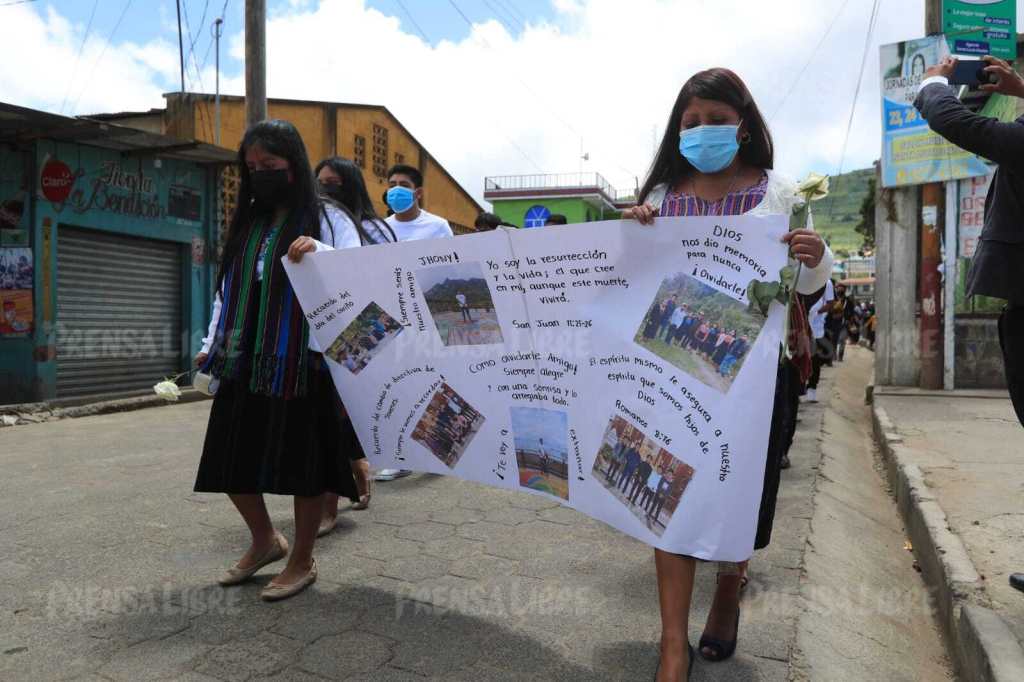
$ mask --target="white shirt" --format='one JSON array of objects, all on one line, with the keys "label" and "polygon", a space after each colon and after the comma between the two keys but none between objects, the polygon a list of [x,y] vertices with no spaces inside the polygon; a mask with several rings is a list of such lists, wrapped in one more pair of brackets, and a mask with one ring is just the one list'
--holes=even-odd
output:
[{"label": "white shirt", "polygon": [[456,298],[459,304],[464,307],[466,306],[466,299],[465,295],[461,294],[456,294]]},{"label": "white shirt", "polygon": [[670,319],[670,324],[676,326],[676,327],[680,326],[685,318],[685,314],[681,307],[677,307],[674,311]]},{"label": "white shirt", "polygon": [[386,218],[386,222],[394,231],[399,241],[407,241],[450,237],[454,236],[448,221],[425,210],[420,209],[419,215],[411,221],[400,221],[395,214]]},{"label": "white shirt", "polygon": [[[331,250],[357,247],[361,245],[359,235],[353,223],[346,214],[334,207],[325,204],[326,216],[321,218],[321,240],[314,240],[316,245],[316,252]],[[222,304],[221,291],[217,292],[213,303],[211,317],[207,335],[202,341],[201,353],[209,354],[212,346],[220,316]],[[312,333],[310,334],[308,348],[316,352],[322,352]],[[262,258],[257,265],[257,279],[262,280]]]},{"label": "white shirt", "polygon": [[812,306],[808,313],[810,325],[815,339],[823,338],[825,335],[825,320],[827,315],[821,312],[835,299],[833,284],[830,278],[825,285],[825,291],[819,300]]}]

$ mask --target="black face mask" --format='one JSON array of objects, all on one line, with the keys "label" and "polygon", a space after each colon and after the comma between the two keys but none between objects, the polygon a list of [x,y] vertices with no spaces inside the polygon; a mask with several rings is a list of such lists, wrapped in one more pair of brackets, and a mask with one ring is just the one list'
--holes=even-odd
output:
[{"label": "black face mask", "polygon": [[342,188],[340,184],[332,183],[319,183],[319,192],[323,195],[327,196],[339,202],[342,202]]},{"label": "black face mask", "polygon": [[274,208],[287,202],[291,188],[287,169],[273,169],[271,170],[262,170],[251,172],[250,177],[253,196],[257,204],[264,208]]}]

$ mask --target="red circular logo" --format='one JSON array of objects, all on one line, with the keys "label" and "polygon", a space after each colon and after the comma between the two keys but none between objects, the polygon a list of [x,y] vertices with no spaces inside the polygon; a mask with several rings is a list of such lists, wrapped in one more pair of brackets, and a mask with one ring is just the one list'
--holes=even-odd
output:
[{"label": "red circular logo", "polygon": [[41,173],[41,189],[44,197],[51,202],[60,203],[66,200],[69,196],[74,183],[74,176],[69,166],[60,160],[51,159],[44,166]]}]

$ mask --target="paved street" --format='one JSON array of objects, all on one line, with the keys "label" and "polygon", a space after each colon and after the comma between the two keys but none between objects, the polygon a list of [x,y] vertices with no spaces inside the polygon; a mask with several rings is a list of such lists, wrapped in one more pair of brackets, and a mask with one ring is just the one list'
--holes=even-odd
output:
[{"label": "paved street", "polygon": [[[0,678],[7,680],[116,680],[371,679],[375,680],[652,679],[659,625],[652,552],[647,547],[599,523],[536,496],[503,492],[450,478],[419,475],[378,485],[370,511],[344,513],[340,529],[317,548],[320,579],[313,589],[292,600],[270,605],[259,602],[258,591],[274,573],[267,569],[250,585],[223,590],[212,581],[245,550],[247,535],[226,497],[190,493],[210,403],[203,402],[0,429],[0,454],[6,474],[0,486],[0,521],[5,552],[0,561]],[[697,663],[695,679],[761,680],[844,679],[855,671],[888,671],[883,679],[916,679],[920,670],[944,672],[938,639],[929,628],[926,605],[913,626],[885,614],[885,636],[872,636],[875,612],[860,613],[857,628],[831,641],[828,622],[850,620],[850,603],[835,608],[844,580],[857,581],[847,562],[825,551],[861,545],[853,565],[863,582],[885,579],[889,596],[919,591],[890,502],[872,512],[890,528],[875,548],[844,526],[849,512],[816,504],[822,419],[861,419],[857,415],[829,416],[823,404],[804,409],[791,469],[784,473],[773,544],[754,558],[736,659],[720,665]],[[699,638],[714,583],[713,566],[700,566],[690,638]],[[290,500],[271,499],[272,517],[291,535]],[[869,375],[866,361],[848,371],[852,398]],[[809,537],[812,527],[828,520],[832,543]],[[869,572],[876,553],[892,565],[879,575]],[[819,558],[816,566],[805,567],[809,545]],[[880,495],[881,486],[867,483],[866,494]]]}]

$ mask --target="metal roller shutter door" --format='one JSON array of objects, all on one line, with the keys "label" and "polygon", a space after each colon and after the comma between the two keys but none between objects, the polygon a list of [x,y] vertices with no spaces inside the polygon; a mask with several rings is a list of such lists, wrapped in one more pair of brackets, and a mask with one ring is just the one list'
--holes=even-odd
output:
[{"label": "metal roller shutter door", "polygon": [[182,364],[182,246],[172,243],[60,226],[58,230],[57,337],[57,396],[61,398],[146,389],[161,379],[178,373]]}]

